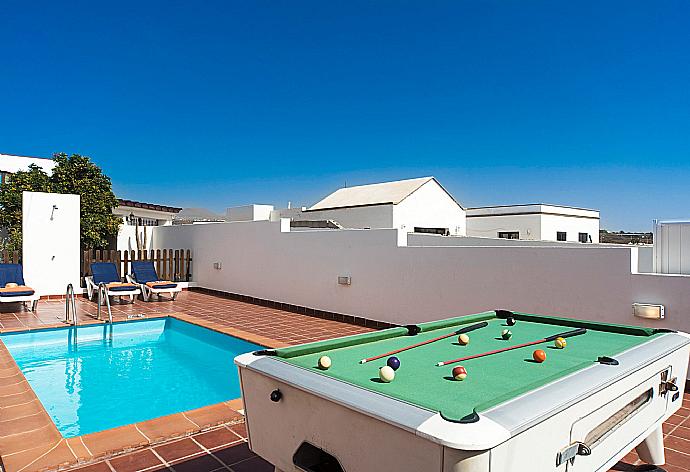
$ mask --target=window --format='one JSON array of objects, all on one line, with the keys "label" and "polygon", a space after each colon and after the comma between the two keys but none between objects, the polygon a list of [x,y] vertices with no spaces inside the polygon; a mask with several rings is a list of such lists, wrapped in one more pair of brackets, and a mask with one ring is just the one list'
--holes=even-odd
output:
[{"label": "window", "polygon": [[0,182],[3,183],[9,182],[10,177],[11,173],[2,171],[0,171]]},{"label": "window", "polygon": [[498,238],[507,239],[519,239],[519,232],[515,231],[511,231],[513,232],[498,232]]},{"label": "window", "polygon": [[567,241],[567,233],[565,232],[558,231],[556,236],[556,240],[559,241]]},{"label": "window", "polygon": [[431,234],[444,235],[448,235],[450,234],[448,228],[436,228],[418,227],[414,227],[414,233],[422,233]]},{"label": "window", "polygon": [[579,233],[578,238],[579,242],[584,243],[592,242],[591,238],[588,233]]}]

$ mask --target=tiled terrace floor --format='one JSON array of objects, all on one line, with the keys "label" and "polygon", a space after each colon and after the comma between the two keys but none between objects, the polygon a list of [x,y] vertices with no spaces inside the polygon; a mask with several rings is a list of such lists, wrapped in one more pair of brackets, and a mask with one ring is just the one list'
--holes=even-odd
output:
[{"label": "tiled terrace floor", "polygon": [[[233,300],[203,293],[185,291],[180,294],[176,301],[164,301],[144,302],[137,300],[135,304],[112,304],[112,313],[115,320],[126,320],[129,315],[163,315],[180,313],[235,328],[286,344],[298,344],[369,331],[370,329],[358,326]],[[64,300],[40,300],[35,314],[14,304],[3,304],[0,308],[0,327],[2,331],[53,326],[65,319],[65,305]],[[97,305],[81,297],[77,299],[77,314],[80,323],[92,323],[97,312]],[[101,317],[108,317],[103,307]]]},{"label": "tiled terrace floor", "polygon": [[[128,315],[143,313],[147,315],[182,313],[265,337],[269,337],[286,344],[297,344],[367,331],[366,328],[236,301],[196,292],[183,292],[176,302],[162,302],[144,303],[140,301],[133,305],[113,305],[113,314],[116,319],[126,319]],[[222,426],[184,438],[156,445],[73,470],[85,472],[106,472],[171,470],[176,472],[199,471],[261,472],[274,470],[272,466],[249,451],[246,439],[246,432],[243,423]],[[685,393],[683,408],[664,425],[667,463],[665,467],[668,472],[690,472],[690,394]],[[37,328],[54,324],[64,317],[64,301],[41,301],[36,314],[23,310],[16,312],[0,307],[0,329]],[[96,312],[96,305],[80,298],[78,302],[79,319],[83,322],[92,322],[93,318],[87,314]],[[621,471],[631,470],[638,458],[632,452],[612,470]]]}]

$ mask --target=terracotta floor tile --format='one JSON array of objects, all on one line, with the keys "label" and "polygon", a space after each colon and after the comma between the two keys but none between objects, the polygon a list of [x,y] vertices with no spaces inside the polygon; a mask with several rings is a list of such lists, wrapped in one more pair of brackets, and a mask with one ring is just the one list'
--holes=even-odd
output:
[{"label": "terracotta floor tile", "polygon": [[207,432],[198,434],[194,436],[194,439],[207,449],[213,449],[231,444],[243,439],[233,432],[225,428],[220,428]]},{"label": "terracotta floor tile", "polygon": [[683,423],[687,418],[686,416],[682,416],[678,414],[674,414],[665,422],[672,425],[678,425]]},{"label": "terracotta floor tile", "polygon": [[66,440],[70,448],[79,461],[83,461],[90,460],[92,457],[91,451],[87,449],[85,445],[82,441],[80,437],[73,437],[71,438],[67,438]]},{"label": "terracotta floor tile", "polygon": [[673,450],[667,449],[665,450],[666,460],[667,464],[672,465],[690,470],[690,455],[675,451]]},{"label": "terracotta floor tile", "polygon": [[230,408],[236,411],[238,411],[244,408],[243,402],[241,398],[231,400],[225,403],[230,407]]},{"label": "terracotta floor tile", "polygon": [[23,451],[31,448],[49,444],[52,445],[60,441],[62,437],[54,424],[46,424],[44,427],[32,430],[28,430],[7,436],[0,437],[0,453],[4,455]]},{"label": "terracotta floor tile", "polygon": [[246,424],[244,422],[242,423],[229,426],[230,431],[231,430],[238,435],[246,439],[248,437],[246,428]]},{"label": "terracotta floor tile", "polygon": [[119,451],[125,448],[130,448],[133,446],[144,446],[148,444],[147,439],[136,429],[134,425],[128,425],[104,431],[88,434],[81,437],[86,446],[95,457]]},{"label": "terracotta floor tile", "polygon": [[248,445],[245,441],[237,445],[221,449],[214,451],[214,455],[225,464],[232,467],[232,465],[255,456],[249,449]]},{"label": "terracotta floor tile", "polygon": [[76,469],[73,471],[84,472],[112,472],[111,468],[110,468],[106,462],[101,462],[94,464],[90,465]]},{"label": "terracotta floor tile", "polygon": [[197,445],[192,439],[187,438],[181,440],[170,442],[160,446],[155,447],[154,449],[165,461],[170,462],[199,453],[203,452],[202,448]]},{"label": "terracotta floor tile", "polygon": [[53,424],[52,419],[42,410],[32,415],[19,418],[5,420],[0,422],[0,431],[5,435],[10,435],[19,433],[24,431],[33,430],[46,427],[46,425]]},{"label": "terracotta floor tile", "polygon": [[156,442],[161,439],[173,437],[179,437],[185,434],[199,429],[197,425],[188,419],[183,414],[179,413],[178,414],[170,415],[150,420],[137,424],[138,429],[152,442]]},{"label": "terracotta floor tile", "polygon": [[242,418],[242,415],[233,410],[224,404],[217,404],[186,412],[183,414],[201,428],[230,422]]},{"label": "terracotta floor tile", "polygon": [[685,439],[671,435],[664,438],[665,447],[683,453],[690,455],[690,439]]},{"label": "terracotta floor tile", "polygon": [[7,420],[20,418],[37,414],[43,412],[44,409],[40,401],[37,398],[27,403],[3,407],[1,416],[2,420]]},{"label": "terracotta floor tile", "polygon": [[256,456],[247,460],[234,464],[231,468],[233,472],[274,472],[274,466],[260,457]]},{"label": "terracotta floor tile", "polygon": [[206,454],[204,455],[198,456],[191,459],[176,463],[173,465],[175,472],[210,472],[218,470],[226,470],[223,464],[210,455]]},{"label": "terracotta floor tile", "polygon": [[3,455],[2,460],[5,467],[8,471],[15,471],[22,470],[26,472],[40,470],[61,465],[66,465],[77,460],[63,439],[55,445],[35,447],[16,454]]},{"label": "terracotta floor tile", "polygon": [[664,429],[670,431],[670,435],[688,440],[690,440],[690,428],[683,426],[665,425]]},{"label": "terracotta floor tile", "polygon": [[142,451],[132,453],[121,457],[117,457],[109,460],[111,466],[118,472],[134,472],[160,465],[161,467],[163,464],[152,451],[147,449]]}]

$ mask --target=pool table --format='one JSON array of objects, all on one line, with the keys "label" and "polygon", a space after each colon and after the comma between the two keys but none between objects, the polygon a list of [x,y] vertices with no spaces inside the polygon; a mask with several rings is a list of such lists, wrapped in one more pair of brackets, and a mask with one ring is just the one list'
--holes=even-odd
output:
[{"label": "pool table", "polygon": [[[606,471],[633,447],[645,462],[660,465],[664,463],[662,422],[681,406],[690,352],[690,335],[672,331],[497,310],[485,313],[401,327],[281,349],[259,351],[237,356],[251,450],[275,465],[277,471],[439,471],[468,472],[491,471]],[[382,381],[378,372],[390,356],[363,363],[365,359],[441,337],[442,339],[394,354],[401,362],[391,382]],[[553,335],[579,330],[579,335],[567,338],[565,348],[555,347]],[[455,380],[451,370],[461,364],[468,374],[464,380]],[[467,345],[460,342],[456,333],[473,326]],[[489,353],[495,353],[440,366],[439,362]],[[532,355],[537,348],[546,353],[546,361],[536,362]],[[330,368],[319,368],[320,356],[330,357]],[[513,333],[508,340],[501,335],[506,328]],[[515,347],[545,339],[551,340],[521,347]]]}]

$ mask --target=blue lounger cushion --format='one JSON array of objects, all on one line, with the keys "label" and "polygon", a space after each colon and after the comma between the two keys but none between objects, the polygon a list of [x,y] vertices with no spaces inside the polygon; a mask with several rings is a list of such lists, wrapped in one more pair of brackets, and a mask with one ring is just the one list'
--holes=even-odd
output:
[{"label": "blue lounger cushion", "polygon": [[137,289],[136,285],[130,284],[108,284],[107,287],[108,291],[110,292],[127,291],[131,291]]},{"label": "blue lounger cushion", "polygon": [[160,280],[157,273],[152,261],[132,261],[131,264],[132,271],[132,275],[137,282],[143,284],[150,282],[155,282]]},{"label": "blue lounger cushion", "polygon": [[172,282],[168,283],[163,282],[159,283],[154,282],[152,283],[147,283],[146,285],[153,289],[159,290],[164,289],[172,289],[177,287],[177,284]]},{"label": "blue lounger cushion", "polygon": [[29,296],[34,295],[35,291],[31,289],[25,290],[13,290],[7,291],[0,289],[0,298],[5,297],[14,297]]},{"label": "blue lounger cushion", "polygon": [[5,287],[7,283],[16,283],[17,285],[24,286],[25,284],[23,276],[23,269],[21,264],[0,264],[0,287]]},{"label": "blue lounger cushion", "polygon": [[93,282],[97,285],[101,283],[109,284],[110,283],[121,282],[121,279],[117,271],[115,264],[111,262],[96,262],[90,264],[91,271],[93,278]]},{"label": "blue lounger cushion", "polygon": [[[172,282],[168,283],[163,283],[157,284],[160,280],[152,261],[132,261],[132,276],[137,283],[144,284],[148,284],[151,288],[160,289],[172,289],[177,287],[177,284]],[[155,284],[155,286],[151,285]]]}]

